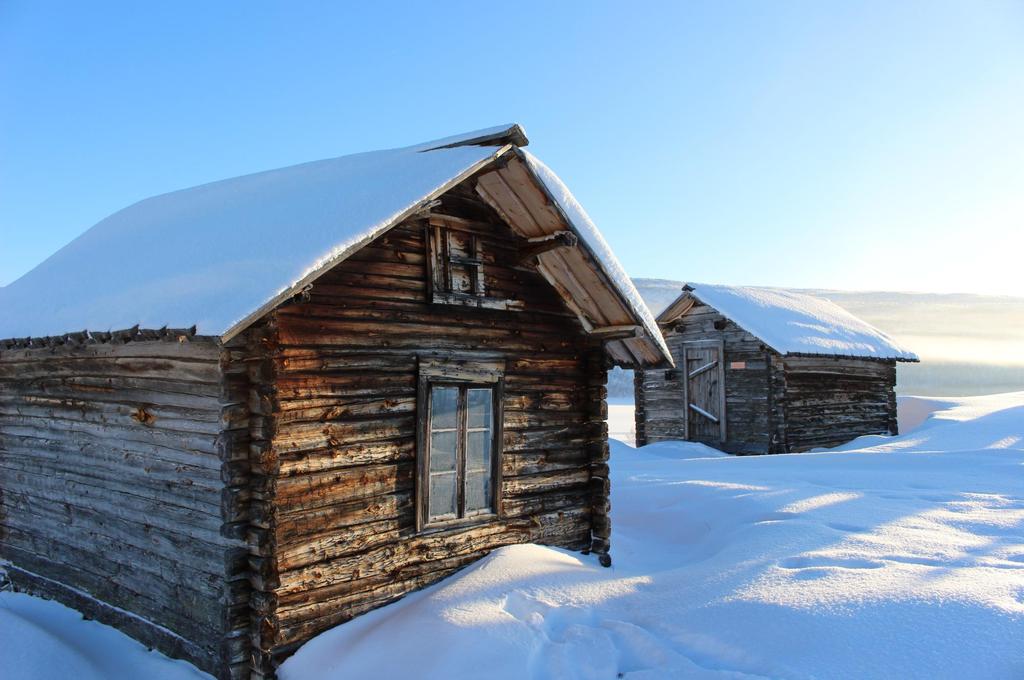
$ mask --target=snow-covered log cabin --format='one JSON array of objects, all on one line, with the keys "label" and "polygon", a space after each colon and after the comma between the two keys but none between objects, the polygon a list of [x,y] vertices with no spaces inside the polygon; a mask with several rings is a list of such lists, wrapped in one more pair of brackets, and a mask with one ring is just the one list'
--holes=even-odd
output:
[{"label": "snow-covered log cabin", "polygon": [[559,179],[527,151],[524,132],[514,124],[401,149],[352,155],[221,181],[144,200],[108,217],[0,293],[0,377],[0,556],[15,587],[59,599],[220,677],[271,677],[278,662],[315,634],[440,579],[503,544],[535,542],[594,553],[607,565],[609,545],[606,373],[611,364],[638,368],[672,362],[656,323],[589,218]]},{"label": "snow-covered log cabin", "polygon": [[885,334],[826,299],[781,289],[692,284],[656,318],[675,361],[675,368],[635,371],[635,421],[638,446],[665,440],[694,440],[736,454],[786,453],[835,446],[866,434],[897,434],[895,386],[897,361],[918,361],[917,357]]}]

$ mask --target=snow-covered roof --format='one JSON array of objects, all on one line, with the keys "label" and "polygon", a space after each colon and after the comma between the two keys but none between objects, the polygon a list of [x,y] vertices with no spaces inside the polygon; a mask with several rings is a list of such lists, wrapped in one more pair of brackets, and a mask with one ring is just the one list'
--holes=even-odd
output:
[{"label": "snow-covered roof", "polygon": [[827,299],[777,288],[747,287],[690,283],[684,289],[684,293],[658,316],[659,323],[669,323],[686,312],[685,303],[691,297],[714,309],[779,353],[785,355],[819,355],[861,357],[905,361],[918,361],[917,355],[898,344],[894,339]]},{"label": "snow-covered roof", "polygon": [[[346,257],[463,180],[528,142],[519,125],[502,125],[403,148],[356,154],[223,180],[146,199],[107,217],[16,281],[0,289],[0,338],[59,335],[83,330],[102,331],[139,326],[149,328],[197,326],[197,334],[232,337]],[[537,161],[535,180],[549,186],[583,242],[589,248],[638,323],[643,326],[656,355],[664,345],[652,316],[600,235],[559,180]]]}]

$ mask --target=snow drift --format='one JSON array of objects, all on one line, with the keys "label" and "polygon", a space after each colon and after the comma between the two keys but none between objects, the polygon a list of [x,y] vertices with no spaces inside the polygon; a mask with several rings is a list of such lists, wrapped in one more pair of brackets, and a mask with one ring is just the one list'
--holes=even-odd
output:
[{"label": "snow drift", "polygon": [[913,433],[897,438],[872,437],[849,445],[846,452],[731,458],[701,445],[661,443],[638,450],[613,442],[613,569],[603,570],[593,559],[536,545],[504,548],[456,577],[324,634],[301,649],[281,670],[284,679],[386,676],[412,673],[418,677],[478,677],[484,667],[489,678],[583,678],[897,677],[908,678],[1013,677],[1024,667],[1024,393],[960,400],[937,412]]},{"label": "snow drift", "polygon": [[[603,569],[590,557],[535,545],[505,547],[451,578],[327,632],[305,645],[280,668],[283,680],[375,677],[588,679],[735,678],[1014,678],[1024,673],[1024,392],[996,396],[935,401],[903,400],[922,424],[900,437],[865,437],[833,452],[736,458],[696,444],[668,442],[637,449],[613,441],[613,568]],[[8,593],[0,596],[0,662],[7,678],[30,678],[58,667],[50,677],[126,677],[187,677],[183,664],[145,653],[137,643],[54,604]]]}]

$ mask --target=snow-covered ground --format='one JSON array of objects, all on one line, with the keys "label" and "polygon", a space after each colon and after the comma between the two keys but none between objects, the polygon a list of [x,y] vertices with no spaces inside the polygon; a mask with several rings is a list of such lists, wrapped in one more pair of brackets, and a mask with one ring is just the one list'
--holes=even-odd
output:
[{"label": "snow-covered ground", "polygon": [[[613,441],[613,568],[604,570],[592,557],[533,545],[507,547],[443,582],[317,637],[282,666],[284,680],[407,676],[421,678],[836,678],[1024,678],[1024,392],[986,397],[935,400],[905,399],[901,405],[905,434],[895,438],[866,436],[834,452],[746,458],[729,457],[697,444],[665,443],[638,450]],[[189,677],[186,665],[164,661],[111,630],[75,619],[74,612],[21,595],[0,595],[0,656],[5,678],[35,677],[59,663],[62,677],[128,677],[107,660],[123,652],[127,663],[144,663],[133,677]]]},{"label": "snow-covered ground", "polygon": [[140,643],[112,628],[94,621],[83,620],[81,614],[58,603],[18,593],[4,592],[0,594],[0,678],[14,680],[210,680],[210,676],[184,661],[170,659],[157,652],[149,651]]}]

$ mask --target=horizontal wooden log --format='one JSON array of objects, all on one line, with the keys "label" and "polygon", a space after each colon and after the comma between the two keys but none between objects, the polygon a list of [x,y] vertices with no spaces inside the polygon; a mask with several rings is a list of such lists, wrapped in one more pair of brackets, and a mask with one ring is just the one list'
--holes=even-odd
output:
[{"label": "horizontal wooden log", "polygon": [[0,469],[5,470],[4,479],[15,479],[22,481],[21,475],[43,473],[72,487],[84,486],[107,490],[113,494],[142,496],[180,507],[216,512],[219,507],[212,501],[219,492],[220,484],[216,483],[204,488],[198,480],[181,477],[177,480],[167,481],[139,474],[129,479],[97,466],[82,467],[78,465],[57,460],[48,460],[45,468],[40,467],[40,458],[20,456],[5,456],[0,459]]},{"label": "horizontal wooden log", "polygon": [[414,395],[387,398],[369,397],[350,399],[323,399],[296,401],[285,401],[276,417],[280,428],[286,428],[293,423],[320,423],[350,419],[392,415],[415,412],[416,402]]},{"label": "horizontal wooden log", "polygon": [[273,443],[273,450],[280,454],[299,451],[311,451],[365,441],[374,441],[404,437],[413,431],[414,414],[408,413],[400,413],[381,418],[355,421],[335,421],[323,423],[293,423],[281,426]]},{"label": "horizontal wooden log", "polygon": [[503,493],[506,497],[514,497],[520,495],[526,495],[565,489],[587,484],[590,479],[590,472],[589,467],[582,467],[574,470],[569,468],[552,472],[545,472],[508,478],[504,480]]},{"label": "horizontal wooden log", "polygon": [[136,358],[52,357],[44,361],[10,361],[6,357],[0,363],[0,379],[22,381],[40,378],[91,376],[100,377],[115,376],[137,378],[159,378],[172,375],[176,380],[219,385],[219,367],[215,361],[203,360],[184,360],[176,358]]},{"label": "horizontal wooden log", "polygon": [[208,336],[192,336],[187,342],[143,341],[117,344],[113,343],[96,343],[80,345],[75,344],[49,347],[45,348],[6,349],[0,354],[0,358],[5,363],[48,361],[52,358],[59,359],[73,359],[77,358],[94,359],[159,359],[168,358],[204,361],[216,360],[218,344],[216,339]]},{"label": "horizontal wooden log", "polygon": [[38,433],[42,436],[24,436],[3,432],[4,447],[13,451],[33,451],[37,450],[59,454],[70,453],[90,460],[93,456],[119,456],[140,461],[153,461],[173,465],[182,465],[206,469],[215,474],[220,464],[219,456],[212,453],[195,453],[169,447],[125,440],[79,439],[63,435],[53,438],[46,437],[46,432]]},{"label": "horizontal wooden log", "polygon": [[126,426],[141,425],[149,429],[205,435],[214,437],[223,429],[220,413],[134,403],[111,403],[94,400],[58,400],[29,397],[18,397],[13,399],[0,399],[0,416],[18,417],[19,416],[99,424],[117,423]]},{"label": "horizontal wooden log", "polygon": [[268,527],[272,526],[273,538],[279,544],[289,544],[302,541],[306,537],[318,535],[332,528],[341,528],[362,522],[393,518],[405,513],[410,513],[412,508],[412,489],[402,491],[390,492],[353,499],[338,499],[334,504],[312,508],[298,508],[290,512],[281,509],[276,515],[255,518],[257,522],[261,521]]},{"label": "horizontal wooden log", "polygon": [[12,442],[4,444],[3,455],[6,460],[16,461],[12,467],[31,471],[40,470],[76,472],[88,468],[94,477],[135,477],[145,480],[140,486],[153,485],[164,488],[179,485],[191,488],[193,492],[206,489],[211,499],[217,496],[221,486],[221,470],[211,466],[198,466],[161,460],[130,453],[109,450],[105,448],[92,450],[86,456],[69,447],[59,451],[35,446],[24,446]]},{"label": "horizontal wooden log", "polygon": [[370,465],[411,461],[415,454],[415,440],[411,435],[395,439],[385,439],[381,441],[350,444],[304,452],[296,455],[284,454],[280,456],[275,465],[277,475],[288,476],[319,472],[360,465]]},{"label": "horizontal wooden log", "polygon": [[8,435],[54,439],[118,441],[126,441],[191,451],[201,454],[217,454],[215,435],[165,430],[156,426],[144,426],[138,423],[100,423],[29,416],[0,415],[0,431]]},{"label": "horizontal wooden log", "polygon": [[218,637],[219,619],[214,613],[201,609],[199,600],[188,603],[196,605],[194,613],[186,614],[168,607],[166,603],[178,601],[173,599],[160,600],[156,597],[182,597],[188,600],[188,593],[183,591],[168,595],[169,590],[165,589],[163,595],[151,596],[155,591],[150,587],[135,587],[124,578],[103,573],[95,573],[84,567],[87,563],[78,551],[32,534],[25,539],[37,545],[36,549],[30,550],[4,542],[2,556],[16,565],[35,573],[47,573],[48,577],[62,583],[73,583],[96,598],[138,614],[173,631],[189,640],[207,640]]},{"label": "horizontal wooden log", "polygon": [[55,475],[38,473],[26,470],[16,470],[0,465],[0,486],[5,489],[5,495],[11,493],[21,493],[56,503],[69,503],[133,522],[148,523],[165,529],[176,530],[197,540],[205,540],[217,545],[223,540],[220,535],[220,507],[213,508],[204,503],[193,507],[168,503],[156,498],[111,490],[105,484],[87,483],[85,479],[67,480]]},{"label": "horizontal wooden log", "polygon": [[[220,599],[223,587],[223,573],[203,571],[201,567],[216,563],[217,558],[209,559],[204,554],[193,560],[187,560],[188,553],[182,552],[177,559],[153,550],[151,546],[139,547],[126,540],[123,532],[118,536],[111,536],[112,531],[103,532],[94,527],[86,527],[80,522],[75,524],[75,531],[61,536],[57,542],[66,547],[77,551],[80,566],[87,562],[96,571],[114,575],[123,574],[126,582],[136,583],[139,589],[151,588],[151,581],[158,581],[158,587],[172,587],[179,593],[189,591],[191,599]],[[14,546],[27,547],[41,551],[49,548],[38,539],[44,529],[50,536],[58,535],[53,519],[25,513],[19,510],[5,517],[5,541]],[[44,556],[51,557],[51,553],[41,552]]]}]

